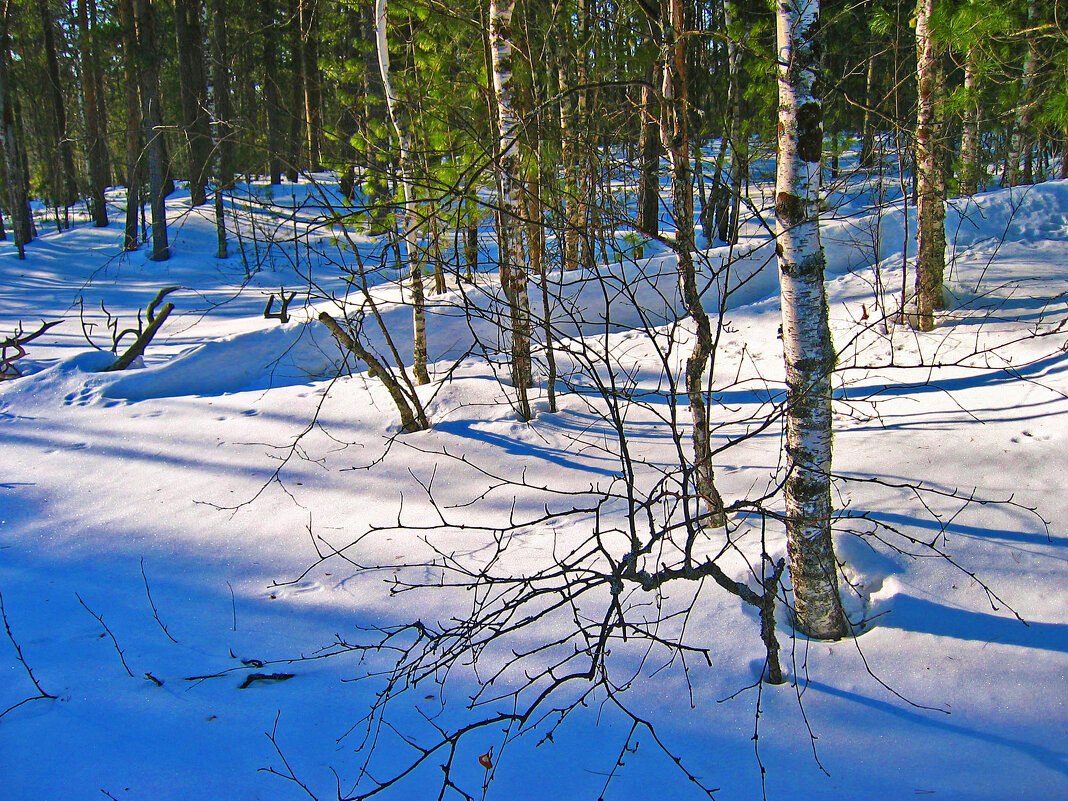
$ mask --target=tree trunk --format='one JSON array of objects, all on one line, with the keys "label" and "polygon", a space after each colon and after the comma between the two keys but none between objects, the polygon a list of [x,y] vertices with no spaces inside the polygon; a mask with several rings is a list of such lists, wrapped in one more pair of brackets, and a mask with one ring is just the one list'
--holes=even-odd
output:
[{"label": "tree trunk", "polygon": [[126,106],[125,129],[126,208],[123,251],[134,251],[139,247],[138,224],[142,200],[141,193],[144,176],[142,156],[142,124],[140,100],[137,34],[133,10],[132,0],[120,0],[117,7],[120,24],[123,31],[123,62]]},{"label": "tree trunk", "polygon": [[[1016,111],[1016,116],[1003,186],[1034,183],[1031,171],[1031,160],[1027,156],[1033,144],[1032,139],[1033,133],[1032,129],[1036,104],[1034,96],[1034,83],[1038,70],[1037,38],[1033,30],[1037,11],[1037,0],[1028,0],[1027,9],[1028,48],[1024,63],[1020,84],[1020,101]],[[1020,173],[1021,161],[1024,161],[1024,173]]]},{"label": "tree trunk", "polygon": [[783,336],[787,386],[785,495],[787,546],[794,597],[795,626],[803,633],[817,639],[839,639],[849,632],[841,602],[831,530],[831,375],[836,361],[830,334],[824,281],[825,257],[820,240],[818,176],[822,154],[822,107],[812,92],[818,66],[812,37],[818,30],[819,9],[816,0],[777,0],[778,85],[779,89],[778,153],[775,202]]},{"label": "tree trunk", "polygon": [[95,0],[78,0],[77,8],[79,35],[79,47],[82,69],[82,91],[87,143],[86,154],[89,179],[88,198],[89,210],[96,227],[106,227],[108,222],[105,193],[108,182],[108,157],[106,135],[106,115],[100,115],[103,86],[96,43],[96,11]]},{"label": "tree trunk", "polygon": [[[875,165],[876,153],[876,131],[875,110],[877,103],[875,96],[877,70],[876,43],[871,43],[868,55],[868,61],[865,88],[865,101],[862,128],[862,146],[859,163],[862,168],[869,169]],[[875,11],[874,0],[869,0],[865,5],[865,17]]]},{"label": "tree trunk", "polygon": [[943,278],[945,263],[945,185],[940,153],[943,124],[943,89],[939,55],[934,44],[931,29],[934,0],[918,0],[916,16],[917,80],[918,89],[916,143],[917,217],[916,310],[911,322],[913,327],[927,332],[934,328],[934,310],[944,308]]},{"label": "tree trunk", "polygon": [[728,137],[731,155],[729,175],[729,213],[725,217],[718,233],[721,240],[730,245],[737,245],[740,223],[741,199],[748,176],[748,147],[743,128],[743,100],[741,88],[741,61],[742,49],[731,34],[737,18],[737,8],[734,2],[723,2],[724,23],[728,33],[727,51],[728,55],[729,83],[728,100],[730,124]]},{"label": "tree trunk", "polygon": [[14,241],[20,259],[25,259],[25,245],[34,238],[34,229],[29,202],[26,174],[22,168],[21,144],[18,137],[18,119],[15,108],[14,93],[11,76],[11,58],[9,33],[10,7],[5,5],[0,36],[0,108],[0,123],[2,127],[3,153]]},{"label": "tree trunk", "polygon": [[1061,164],[1059,176],[1060,179],[1068,179],[1068,124],[1066,124],[1063,134],[1061,149]]},{"label": "tree trunk", "polygon": [[317,6],[317,0],[300,0],[299,7],[300,20],[303,33],[302,61],[304,94],[304,114],[308,154],[308,168],[313,171],[321,169],[322,94],[318,45],[320,36],[319,27],[320,12]]},{"label": "tree trunk", "polygon": [[47,80],[45,85],[52,118],[52,144],[57,161],[58,174],[54,190],[54,200],[58,206],[68,208],[78,200],[78,191],[73,154],[73,144],[68,135],[60,74],[55,39],[55,21],[47,0],[36,0],[42,27],[42,42],[45,55]]},{"label": "tree trunk", "polygon": [[[389,179],[390,167],[390,150],[388,113],[385,91],[382,85],[381,72],[376,48],[366,48],[364,52],[365,62],[366,88],[363,94],[363,137],[364,149],[362,185],[366,212],[369,219],[369,233],[373,234],[385,232],[392,201],[392,190]],[[374,4],[361,5],[362,24],[366,27],[362,35],[372,41],[376,41],[377,31]]]},{"label": "tree trunk", "polygon": [[191,205],[198,206],[206,202],[205,188],[210,171],[212,146],[207,109],[207,82],[204,69],[205,51],[200,21],[201,11],[201,0],[175,0],[175,25],[183,125],[189,149],[187,178],[189,183]]},{"label": "tree trunk", "polygon": [[232,123],[233,109],[231,93],[228,38],[225,0],[212,0],[212,71],[217,149],[217,190],[233,188],[234,154],[233,127]]},{"label": "tree trunk", "polygon": [[292,0],[292,6],[288,9],[290,42],[290,70],[289,129],[286,139],[286,156],[284,169],[287,179],[293,183],[298,181],[300,170],[304,167],[303,148],[306,140],[305,107],[305,92],[303,62],[304,45],[300,14],[301,0]]},{"label": "tree trunk", "polygon": [[398,161],[400,200],[400,206],[396,214],[398,233],[404,247],[410,275],[413,315],[413,367],[417,384],[429,384],[427,368],[427,348],[425,324],[425,296],[421,262],[418,256],[418,247],[413,238],[415,227],[410,218],[413,186],[409,172],[411,156],[410,142],[406,122],[401,115],[391,82],[387,35],[387,0],[375,0],[375,38],[382,84],[388,114],[398,140],[399,154]]},{"label": "tree trunk", "polygon": [[152,222],[152,252],[150,258],[154,261],[164,261],[170,257],[165,204],[167,170],[163,144],[163,130],[158,80],[159,54],[156,41],[154,12],[150,0],[134,0],[134,15],[136,26],[140,74],[141,104],[149,185],[149,198]]},{"label": "tree trunk", "polygon": [[[562,270],[569,271],[578,269],[579,239],[579,227],[582,221],[578,212],[579,202],[578,174],[575,121],[576,117],[576,102],[570,91],[571,83],[568,66],[572,59],[569,54],[557,52],[557,75],[558,91],[562,94],[559,106],[559,119],[561,143],[562,191],[560,200],[562,225],[558,235],[561,239],[561,252]],[[565,20],[563,25],[570,27],[570,20]]]},{"label": "tree trunk", "polygon": [[639,146],[641,162],[638,196],[639,215],[638,226],[643,233],[651,237],[659,236],[660,179],[659,170],[661,147],[659,132],[659,121],[660,115],[654,86],[658,77],[655,66],[650,69],[649,82],[641,87],[641,125]]},{"label": "tree trunk", "polygon": [[682,0],[669,0],[661,9],[661,19],[654,22],[659,26],[665,58],[663,65],[661,139],[671,167],[672,207],[676,229],[675,251],[683,304],[695,327],[694,348],[686,362],[685,384],[693,423],[693,443],[694,447],[693,480],[697,496],[705,506],[708,526],[720,527],[726,524],[723,500],[715,486],[707,405],[704,390],[704,377],[713,348],[711,323],[703,306],[693,254],[695,248],[694,235],[693,181],[689,159],[688,100]]},{"label": "tree trunk", "polygon": [[522,189],[520,147],[520,120],[515,110],[515,86],[512,60],[514,53],[512,19],[516,0],[491,0],[489,8],[489,27],[491,50],[492,76],[499,129],[498,151],[499,223],[499,248],[500,278],[509,308],[511,341],[512,377],[517,396],[517,410],[521,419],[529,420],[533,417],[529,397],[532,379],[528,282],[528,267],[522,237]]},{"label": "tree trunk", "polygon": [[271,185],[280,185],[282,171],[280,153],[281,127],[279,97],[277,82],[277,50],[275,16],[274,6],[272,0],[260,0],[260,18],[263,40],[263,99],[266,116],[266,128],[267,162]]},{"label": "tree trunk", "polygon": [[980,173],[979,158],[979,123],[980,109],[977,96],[977,45],[971,45],[966,53],[964,81],[965,103],[962,117],[961,160],[959,186],[961,195],[967,197],[973,196],[978,188],[978,178]]}]

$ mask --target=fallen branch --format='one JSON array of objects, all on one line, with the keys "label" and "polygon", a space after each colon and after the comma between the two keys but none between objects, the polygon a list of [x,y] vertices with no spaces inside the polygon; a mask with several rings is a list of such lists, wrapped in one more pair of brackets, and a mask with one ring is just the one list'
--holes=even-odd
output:
[{"label": "fallen branch", "polygon": [[280,288],[279,297],[282,306],[278,312],[272,312],[272,308],[275,300],[275,295],[273,292],[268,299],[263,315],[265,319],[277,319],[284,324],[289,322],[288,308],[290,304],[296,296],[296,290],[286,294],[284,288]]},{"label": "fallen branch", "polygon": [[[34,332],[30,334],[24,334],[20,321],[17,331],[11,336],[0,341],[0,380],[17,377],[21,375],[13,363],[27,354],[24,345],[39,337],[50,329],[60,324],[62,320],[42,322],[41,326]],[[8,350],[14,350],[13,356],[8,354]]]},{"label": "fallen branch", "polygon": [[323,311],[318,316],[319,321],[327,327],[340,344],[351,352],[367,365],[369,374],[382,382],[391,396],[399,412],[403,431],[407,433],[428,429],[430,425],[423,409],[417,398],[411,397],[412,404],[393,374],[384,367],[381,362],[354,337],[344,330],[338,322],[327,312]]},{"label": "fallen branch", "polygon": [[165,304],[157,316],[156,308],[166,295],[180,288],[176,286],[171,286],[160,290],[146,310],[147,326],[146,328],[138,317],[138,330],[130,329],[122,332],[116,339],[116,343],[127,333],[136,333],[136,340],[116,361],[101,371],[103,372],[124,370],[130,366],[134,360],[143,355],[145,349],[174,308],[173,304],[169,302]]}]

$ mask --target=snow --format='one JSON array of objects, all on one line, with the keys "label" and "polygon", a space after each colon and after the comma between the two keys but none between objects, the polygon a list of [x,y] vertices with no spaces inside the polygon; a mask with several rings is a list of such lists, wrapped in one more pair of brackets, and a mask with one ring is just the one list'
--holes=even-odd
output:
[{"label": "snow", "polygon": [[[30,700],[0,716],[0,798],[11,799],[219,800],[333,798],[371,776],[384,780],[416,756],[397,732],[429,742],[429,723],[459,727],[501,708],[491,703],[468,711],[468,699],[509,653],[567,635],[570,616],[549,616],[455,669],[442,686],[440,673],[392,701],[388,728],[367,730],[367,717],[383,686],[387,654],[374,651],[303,660],[369,638],[368,628],[465,618],[472,610],[471,593],[441,586],[390,595],[393,580],[436,583],[441,572],[421,565],[444,553],[458,565],[529,576],[587,540],[593,516],[575,513],[509,533],[502,551],[486,527],[585,507],[624,489],[615,435],[584,359],[595,351],[613,354],[595,375],[619,382],[639,490],[648,490],[670,465],[675,449],[662,364],[652,344],[676,340],[668,361],[677,370],[688,352],[671,257],[661,250],[639,265],[601,265],[598,276],[553,273],[553,290],[563,296],[560,411],[520,424],[508,402],[507,370],[496,357],[499,289],[488,273],[433,299],[427,325],[434,383],[419,391],[434,425],[430,431],[401,435],[389,395],[339,348],[314,316],[357,296],[328,258],[354,260],[301,208],[300,245],[245,240],[247,258],[266,256],[262,269],[248,271],[241,256],[216,260],[214,223],[179,194],[170,199],[173,259],[147,262],[147,249],[122,255],[120,225],[44,233],[19,261],[10,242],[0,243],[0,336],[63,317],[15,364],[25,376],[0,383],[0,589],[11,636],[0,635],[0,711],[37,694],[13,644],[51,699]],[[948,218],[953,306],[929,335],[878,326],[878,285],[894,304],[915,212],[894,199],[875,209],[868,184],[853,181],[831,197],[835,211],[823,225],[831,318],[840,357],[835,406],[836,537],[856,639],[829,644],[793,638],[780,608],[779,631],[789,684],[755,687],[764,659],[756,613],[711,584],[672,586],[662,599],[667,611],[697,600],[686,622],[687,641],[710,655],[672,661],[655,648],[645,657],[620,641],[612,658],[615,679],[637,678],[619,696],[718,798],[984,799],[1068,797],[1068,561],[1064,477],[1068,472],[1068,335],[1068,182],[1053,182],[955,201]],[[452,779],[473,796],[506,799],[683,799],[703,796],[661,749],[598,691],[544,740],[545,725],[501,750],[502,725],[476,731],[459,744]],[[712,382],[719,443],[750,429],[753,436],[717,455],[717,480],[727,501],[763,492],[780,466],[781,430],[754,426],[783,396],[773,249],[753,222],[737,248],[708,249],[707,308],[728,305]],[[126,328],[164,285],[176,307],[136,370],[100,373],[112,356],[89,347],[78,307],[97,345],[109,345],[104,308]],[[383,283],[374,293],[399,352],[410,353],[410,314],[395,288]],[[384,794],[390,798],[437,797],[444,751]],[[739,581],[759,551],[759,523],[738,515],[738,546],[721,563]],[[266,296],[282,287],[300,292],[287,323],[262,318]],[[304,185],[274,189],[277,215],[323,190]],[[626,504],[614,499],[603,505],[605,530],[626,524]],[[291,680],[242,682],[251,674],[293,673]],[[768,551],[783,555],[782,535],[771,527]],[[379,244],[363,237],[354,243],[372,260]],[[386,340],[368,324],[363,331],[381,353]],[[667,618],[662,630],[675,637],[682,623]],[[477,762],[493,746],[493,772]]]}]

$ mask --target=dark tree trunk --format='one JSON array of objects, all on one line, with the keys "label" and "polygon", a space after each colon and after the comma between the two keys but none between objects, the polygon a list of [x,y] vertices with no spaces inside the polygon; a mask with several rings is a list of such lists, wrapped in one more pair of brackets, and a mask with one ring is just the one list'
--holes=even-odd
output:
[{"label": "dark tree trunk", "polygon": [[136,25],[140,74],[141,105],[149,186],[149,195],[152,223],[152,261],[163,261],[169,258],[169,249],[165,200],[168,179],[163,140],[163,128],[158,80],[159,64],[159,55],[155,30],[155,15],[150,0],[134,0],[134,13]]},{"label": "dark tree trunk", "polygon": [[306,128],[308,167],[314,172],[321,168],[322,88],[320,72],[318,64],[319,58],[318,43],[320,35],[319,28],[319,20],[320,14],[316,0],[300,0],[299,8],[303,40],[302,58],[304,95],[304,113]]},{"label": "dark tree trunk", "polygon": [[659,235],[659,223],[660,187],[659,164],[662,150],[659,133],[659,111],[654,85],[657,79],[657,71],[654,67],[650,72],[648,84],[641,87],[641,126],[639,146],[641,153],[641,166],[639,188],[639,215],[638,228],[648,236],[655,237]]},{"label": "dark tree trunk", "polygon": [[95,0],[78,0],[79,47],[82,66],[82,85],[87,144],[86,154],[89,178],[88,196],[91,216],[96,227],[108,226],[105,192],[109,176],[106,134],[106,117],[100,114],[103,86],[96,44],[96,11]]},{"label": "dark tree trunk", "polygon": [[[359,158],[353,146],[353,139],[360,131],[363,103],[366,97],[366,84],[347,74],[338,84],[338,93],[343,104],[337,124],[340,135],[341,159],[345,164],[339,171],[339,182],[342,193],[347,201],[351,202],[355,199],[356,176],[355,166]],[[343,10],[346,31],[345,46],[342,56],[344,60],[355,62],[361,55],[354,46],[364,35],[361,16],[356,9],[346,5]],[[370,77],[367,73],[374,65],[368,65],[365,72],[365,81]],[[364,59],[370,59],[368,55],[363,55]]]},{"label": "dark tree trunk", "polygon": [[14,87],[11,80],[11,67],[10,44],[8,32],[10,7],[6,6],[0,30],[0,107],[0,123],[2,127],[3,152],[13,235],[20,259],[25,258],[25,245],[33,239],[35,234],[28,198],[28,189],[18,134],[17,116],[14,99]]},{"label": "dark tree trunk", "polygon": [[302,146],[306,134],[305,113],[305,92],[303,58],[304,44],[300,13],[302,0],[293,0],[292,6],[289,10],[290,56],[290,72],[289,129],[287,134],[285,171],[287,179],[294,184],[298,179],[300,170],[304,165]]},{"label": "dark tree trunk", "polygon": [[177,47],[183,126],[189,149],[187,178],[189,182],[191,204],[196,207],[206,202],[205,186],[209,175],[212,146],[207,108],[207,83],[204,69],[205,53],[202,30],[200,22],[201,9],[200,0],[175,0],[175,28]]},{"label": "dark tree trunk", "polygon": [[55,39],[54,16],[48,4],[48,0],[36,0],[42,26],[42,43],[45,54],[47,77],[45,87],[52,118],[52,144],[58,163],[58,172],[53,190],[55,203],[66,208],[74,204],[78,197],[78,191],[74,163],[72,142],[67,133],[66,119]]},{"label": "dark tree trunk", "polygon": [[263,93],[267,122],[267,159],[271,185],[280,184],[282,171],[280,153],[281,127],[279,99],[277,81],[277,53],[276,30],[274,18],[274,6],[272,0],[261,0],[260,8],[263,43]]},{"label": "dark tree trunk", "polygon": [[229,55],[225,0],[212,0],[212,72],[216,122],[217,160],[217,181],[219,189],[231,189],[233,185],[234,157],[234,146],[232,120],[233,111],[230,80]]},{"label": "dark tree trunk", "polygon": [[135,251],[139,247],[138,224],[142,198],[141,193],[144,177],[142,154],[142,124],[140,100],[137,36],[133,13],[132,0],[121,0],[118,4],[118,14],[123,33],[123,54],[126,107],[125,145],[126,159],[125,163],[127,192],[123,250]]}]

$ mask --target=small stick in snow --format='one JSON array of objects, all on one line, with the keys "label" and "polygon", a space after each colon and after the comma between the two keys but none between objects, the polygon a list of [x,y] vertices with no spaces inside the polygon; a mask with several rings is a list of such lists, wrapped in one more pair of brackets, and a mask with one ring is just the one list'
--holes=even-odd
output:
[{"label": "small stick in snow", "polygon": [[238,689],[246,689],[256,682],[278,682],[285,681],[294,677],[294,673],[274,673],[270,674],[258,673],[250,673],[245,678],[241,685],[239,685]]},{"label": "small stick in snow", "polygon": [[99,614],[98,615],[89,608],[79,594],[75,592],[76,597],[81,605],[99,622],[112,641],[121,661],[123,666],[130,677],[134,679],[134,674],[125,660],[123,651],[120,647],[115,636]]},{"label": "small stick in snow", "polygon": [[0,612],[8,638],[16,650],[17,658],[22,665],[39,694],[39,695],[24,699],[0,712],[0,718],[16,708],[32,700],[45,699],[54,699],[58,697],[48,693],[43,689],[26,660],[19,644],[13,635],[4,605],[2,593],[0,593]]},{"label": "small stick in snow", "polygon": [[236,607],[236,599],[232,585],[228,580],[227,585],[230,591],[231,596],[232,614],[232,629],[235,633],[237,630]]},{"label": "small stick in snow", "polygon": [[147,597],[155,619],[166,636],[174,645],[179,643],[170,633],[166,626],[162,621],[153,600],[144,566],[143,556],[140,561],[140,568],[143,579]]}]

